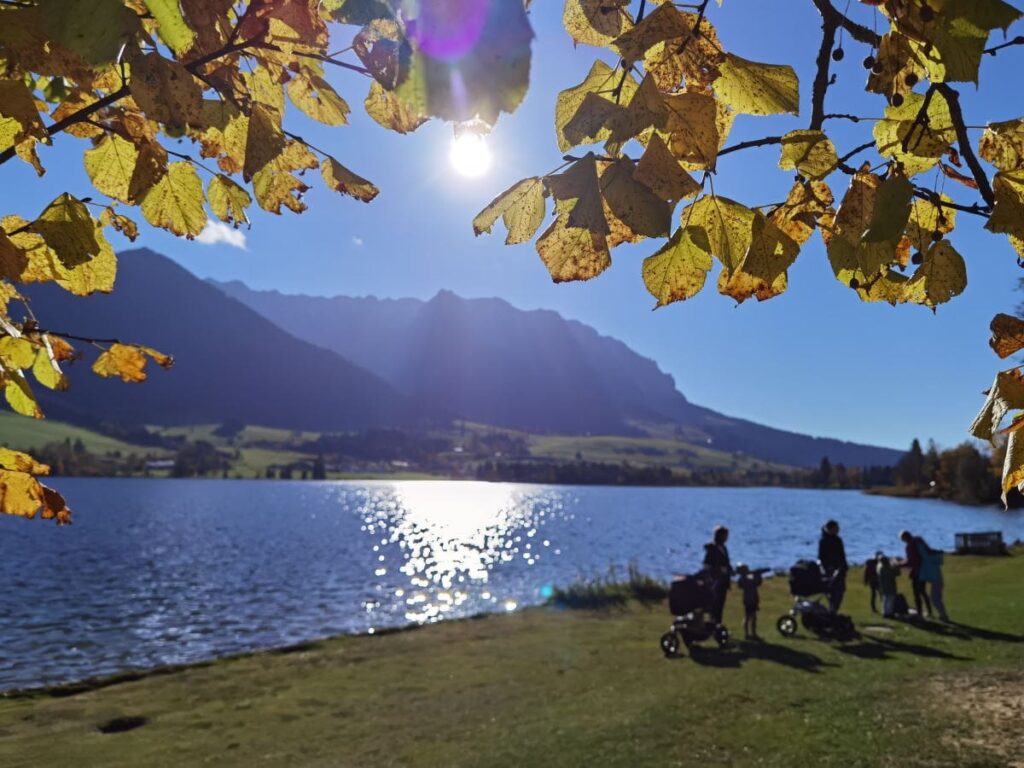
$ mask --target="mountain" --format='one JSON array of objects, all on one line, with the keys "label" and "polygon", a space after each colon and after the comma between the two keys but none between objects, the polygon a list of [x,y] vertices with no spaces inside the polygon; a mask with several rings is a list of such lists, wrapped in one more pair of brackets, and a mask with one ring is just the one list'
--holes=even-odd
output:
[{"label": "mountain", "polygon": [[443,290],[430,300],[304,296],[252,290],[239,281],[212,284],[292,334],[333,351],[380,376],[408,398],[421,413],[447,412],[468,420],[536,432],[625,435],[638,433],[646,424],[671,425],[680,439],[791,466],[817,466],[823,456],[851,466],[890,465],[899,459],[901,451],[803,435],[729,417],[689,402],[656,363],[635,353],[623,342],[602,335],[590,327],[546,310],[520,311],[501,299],[465,299]]},{"label": "mountain", "polygon": [[[150,363],[148,381],[137,385],[101,378],[85,370],[95,353],[68,368],[72,388],[55,396],[37,387],[48,415],[85,424],[109,421],[127,424],[183,425],[229,421],[293,429],[338,430],[375,425],[408,424],[414,417],[408,400],[381,378],[335,354],[289,334],[253,310],[192,275],[172,261],[145,248],[120,253],[116,290],[112,294],[78,298],[52,285],[37,286],[28,291],[35,314],[56,329],[99,340],[114,337],[145,344],[175,356],[175,366],[168,372]],[[88,344],[76,343],[77,349],[89,353]]]}]

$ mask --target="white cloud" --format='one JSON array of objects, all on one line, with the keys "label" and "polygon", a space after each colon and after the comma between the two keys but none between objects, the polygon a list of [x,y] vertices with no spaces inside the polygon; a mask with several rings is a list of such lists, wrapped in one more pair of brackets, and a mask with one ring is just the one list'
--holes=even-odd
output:
[{"label": "white cloud", "polygon": [[208,245],[213,245],[223,243],[246,251],[246,236],[244,232],[219,221],[209,220],[200,234],[195,238],[199,242]]},{"label": "white cloud", "polygon": [[362,238],[358,237],[352,237],[352,241],[355,246],[359,247],[363,246],[364,242]]}]

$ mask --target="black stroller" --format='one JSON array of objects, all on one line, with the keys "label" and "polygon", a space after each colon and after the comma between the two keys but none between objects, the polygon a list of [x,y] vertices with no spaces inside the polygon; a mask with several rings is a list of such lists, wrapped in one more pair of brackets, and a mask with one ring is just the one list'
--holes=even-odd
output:
[{"label": "black stroller", "polygon": [[713,609],[714,599],[713,582],[706,574],[700,573],[695,575],[678,577],[671,583],[669,593],[669,609],[674,618],[670,629],[661,638],[661,648],[666,657],[676,657],[679,653],[680,643],[689,648],[695,643],[713,638],[720,648],[726,646],[729,641],[729,633],[725,626],[708,619],[708,614]]},{"label": "black stroller", "polygon": [[800,560],[790,569],[789,578],[790,590],[795,599],[793,608],[777,620],[777,629],[782,635],[788,637],[794,635],[797,630],[797,616],[807,630],[822,638],[842,640],[851,639],[856,636],[855,625],[849,616],[841,614],[834,614],[818,599],[809,599],[815,596],[827,595],[831,588],[831,579],[827,577],[817,561]]}]

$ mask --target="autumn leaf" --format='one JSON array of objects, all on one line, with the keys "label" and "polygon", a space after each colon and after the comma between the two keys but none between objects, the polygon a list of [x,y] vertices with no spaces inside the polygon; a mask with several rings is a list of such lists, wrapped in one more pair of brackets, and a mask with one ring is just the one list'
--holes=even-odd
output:
[{"label": "autumn leaf", "polygon": [[698,193],[701,187],[680,164],[668,148],[661,136],[655,133],[650,140],[634,171],[634,178],[649,188],[662,199],[673,202],[690,197]]},{"label": "autumn leaf", "polygon": [[246,190],[235,182],[229,177],[222,174],[218,174],[210,180],[207,190],[207,195],[211,210],[221,221],[238,225],[247,224],[249,220],[245,210],[251,205],[252,199]]},{"label": "autumn leaf", "polygon": [[1024,117],[1013,120],[989,124],[985,129],[979,142],[979,153],[981,157],[989,162],[1001,171],[1011,172],[1024,167]]},{"label": "autumn leaf", "polygon": [[635,163],[627,158],[620,158],[608,164],[601,175],[600,181],[601,193],[608,207],[616,219],[624,224],[634,235],[646,237],[667,237],[671,227],[671,209],[667,202],[657,195],[648,187],[634,178]]},{"label": "autumn leaf", "polygon": [[514,244],[526,242],[532,238],[543,221],[545,210],[545,191],[542,179],[538,177],[530,177],[515,184],[496,198],[473,219],[473,230],[475,235],[491,232],[495,222],[500,216],[507,230],[506,244]]},{"label": "autumn leaf", "polygon": [[967,285],[966,267],[962,257],[946,239],[934,243],[923,255],[923,261],[908,282],[905,289],[908,301],[934,308],[940,303],[944,303],[963,292]]},{"label": "autumn leaf", "polygon": [[186,22],[182,15],[178,0],[142,0],[157,23],[157,32],[163,42],[177,54],[185,53],[192,46],[195,34]]},{"label": "autumn leaf", "polygon": [[142,214],[151,225],[165,229],[177,235],[193,238],[201,233],[206,223],[207,217],[203,207],[204,197],[202,183],[193,166],[187,162],[175,162],[170,165],[167,173],[146,195],[141,204]]},{"label": "autumn leaf", "polygon": [[1011,172],[1001,171],[995,175],[992,185],[995,198],[995,204],[990,217],[985,226],[991,232],[1008,234],[1018,238],[1024,238],[1024,168]]},{"label": "autumn leaf", "polygon": [[911,211],[911,202],[914,192],[913,186],[909,180],[902,176],[891,176],[880,184],[876,189],[874,202],[866,230],[862,236],[862,242],[875,243],[891,241],[900,237],[907,225]]},{"label": "autumn leaf", "polygon": [[376,80],[371,83],[370,90],[365,100],[364,104],[367,114],[379,124],[384,127],[402,134],[410,133],[414,131],[429,119],[426,115],[417,112],[391,92],[386,90]]},{"label": "autumn leaf", "polygon": [[321,172],[327,186],[332,190],[364,202],[371,202],[379,193],[378,188],[370,182],[354,173],[340,164],[334,158],[326,157],[321,164]]},{"label": "autumn leaf", "polygon": [[99,356],[92,366],[92,371],[98,375],[105,377],[118,377],[127,382],[143,382],[147,377],[145,370],[147,359],[152,359],[159,365],[167,369],[174,363],[172,358],[148,347],[118,343],[114,343]]},{"label": "autumn leaf", "polygon": [[301,73],[288,82],[287,91],[289,97],[296,106],[311,118],[327,125],[337,126],[346,124],[350,108],[327,81],[319,75],[311,73]]},{"label": "autumn leaf", "polygon": [[987,400],[970,428],[971,434],[980,439],[992,441],[1006,415],[1012,410],[1024,409],[1024,377],[1018,369],[998,372],[992,386],[987,393]]},{"label": "autumn leaf", "polygon": [[51,471],[49,466],[38,462],[28,454],[2,447],[0,447],[0,469],[18,472],[28,473],[34,475],[46,475]]},{"label": "autumn leaf", "polygon": [[781,113],[799,114],[799,83],[795,71],[789,65],[773,65],[750,61],[732,54],[726,54],[719,66],[721,76],[712,83],[716,95],[736,111],[747,114],[762,115]]},{"label": "autumn leaf", "polygon": [[838,158],[834,145],[824,132],[816,130],[796,130],[783,135],[781,144],[782,148],[779,167],[784,170],[796,170],[804,177],[811,180],[820,180],[830,174],[837,166]]},{"label": "autumn leaf", "polygon": [[740,266],[752,242],[755,212],[739,203],[721,196],[707,195],[699,199],[683,212],[682,220],[686,228],[694,227],[703,231],[712,255],[718,258],[726,270],[731,272]]},{"label": "autumn leaf", "polygon": [[42,237],[48,247],[66,267],[71,268],[87,262],[100,253],[101,244],[97,237],[98,230],[84,203],[65,192],[48,205],[38,218],[29,225],[28,230]]},{"label": "autumn leaf", "polygon": [[129,194],[130,185],[140,153],[133,143],[116,134],[105,134],[94,147],[84,153],[85,168],[94,186],[98,191],[111,198],[127,203],[134,202]]},{"label": "autumn leaf", "polygon": [[611,265],[611,261],[606,234],[585,228],[568,226],[565,216],[558,216],[539,238],[536,244],[537,251],[548,270],[554,282],[588,280],[598,275]]},{"label": "autumn leaf", "polygon": [[656,307],[692,298],[703,288],[708,273],[712,266],[711,248],[702,229],[680,227],[663,247],[643,261],[642,275],[645,285],[657,302]]},{"label": "autumn leaf", "polygon": [[1024,319],[1002,313],[998,313],[993,319],[990,326],[992,334],[989,344],[1000,358],[1005,358],[1019,351],[1024,348]]},{"label": "autumn leaf", "polygon": [[632,27],[632,18],[628,10],[631,0],[566,0],[563,12],[563,26],[575,42],[595,46],[607,46],[624,32]]}]

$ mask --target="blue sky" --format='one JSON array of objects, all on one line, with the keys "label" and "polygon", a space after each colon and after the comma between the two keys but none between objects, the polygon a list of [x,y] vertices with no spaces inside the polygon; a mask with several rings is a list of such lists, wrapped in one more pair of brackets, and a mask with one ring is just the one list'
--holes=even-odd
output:
[{"label": "blue sky", "polygon": [[[520,308],[550,308],[623,340],[669,372],[688,399],[726,413],[801,432],[901,447],[918,435],[948,445],[962,440],[999,363],[986,344],[991,315],[1016,306],[1019,269],[1005,237],[988,235],[972,217],[962,214],[951,240],[968,262],[969,285],[965,293],[935,313],[917,306],[865,305],[834,279],[818,235],[808,243],[790,274],[790,292],[768,302],[738,305],[714,291],[714,280],[693,300],[655,311],[640,277],[640,261],[660,246],[652,242],[615,249],[612,269],[589,283],[554,286],[531,244],[506,248],[502,233],[474,239],[470,220],[489,200],[519,178],[550,171],[562,163],[552,128],[556,92],[580,81],[600,51],[586,47],[575,49],[560,24],[561,2],[538,0],[531,15],[537,32],[530,93],[516,114],[503,117],[489,139],[495,165],[482,178],[467,180],[452,173],[447,155],[453,129],[441,123],[428,124],[409,137],[381,130],[360,111],[368,82],[357,74],[339,70],[328,75],[353,108],[350,126],[328,130],[292,113],[291,128],[376,183],[383,191],[369,206],[317,188],[307,195],[308,212],[278,217],[255,210],[246,250],[184,241],[144,226],[138,243],[167,254],[201,277],[242,280],[255,288],[307,293],[429,298],[445,287],[467,297],[501,296]],[[788,0],[729,0],[722,9],[712,2],[708,11],[725,48],[751,59],[794,65],[801,79],[802,117],[739,117],[730,142],[806,127],[820,22],[810,3]],[[63,135],[41,155],[50,172],[40,183],[26,165],[9,162],[0,175],[0,210],[32,216],[62,190],[81,196],[92,194],[80,160],[86,143]],[[793,177],[777,168],[778,147],[733,153],[720,161],[715,191],[750,205],[783,200]],[[983,94],[965,83],[962,99],[969,123],[1020,117],[1019,77],[1022,49],[1012,48],[982,64]],[[827,110],[880,116],[883,99],[863,93],[865,47],[848,39]],[[840,154],[870,138],[870,124],[832,124]],[[854,1],[849,13],[871,27],[872,10]],[[838,199],[847,185],[843,177],[831,180]],[[115,248],[128,243],[114,235]]]}]

